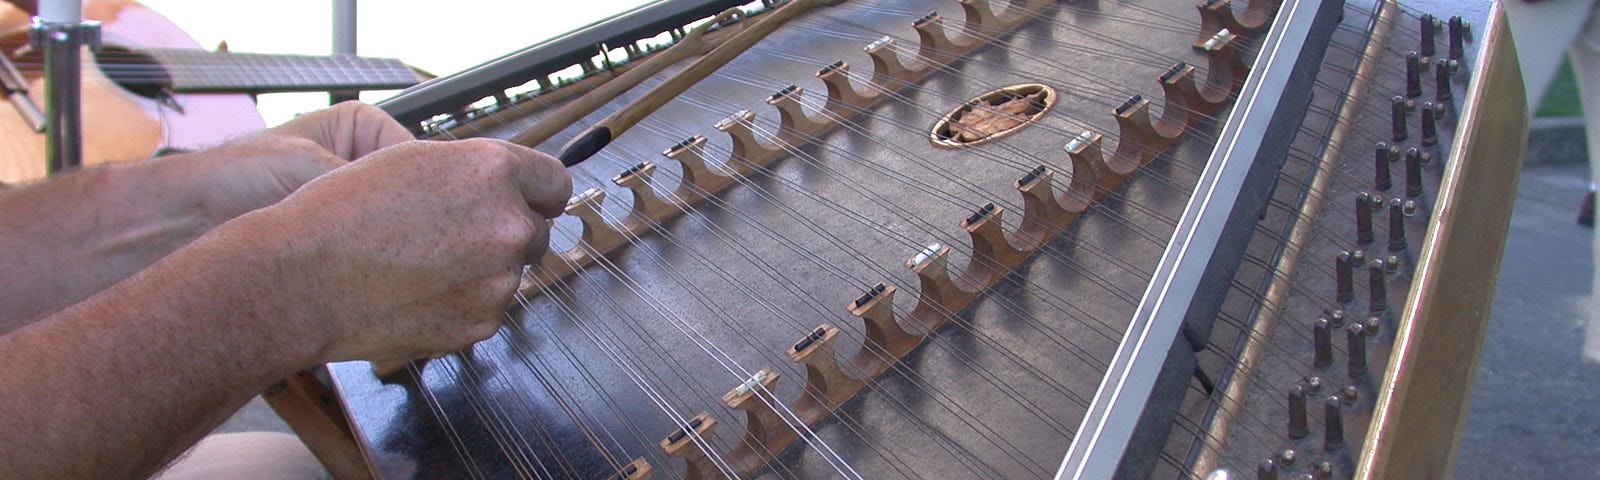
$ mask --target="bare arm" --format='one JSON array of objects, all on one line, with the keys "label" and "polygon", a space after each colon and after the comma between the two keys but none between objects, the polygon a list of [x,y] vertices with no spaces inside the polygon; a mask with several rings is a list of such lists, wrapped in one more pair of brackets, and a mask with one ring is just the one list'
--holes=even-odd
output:
[{"label": "bare arm", "polygon": [[333,360],[406,358],[458,349],[494,333],[516,287],[523,263],[542,252],[547,236],[546,218],[558,214],[572,187],[560,162],[531,150],[495,141],[409,142],[383,150],[308,183],[280,203],[244,215],[222,225],[123,282],[0,339],[0,416],[8,431],[0,437],[0,477],[93,478],[142,476],[154,472],[269,383],[301,368]]},{"label": "bare arm", "polygon": [[411,139],[404,128],[373,107],[351,103],[301,117],[275,129],[237,139],[205,151],[87,169],[32,185],[0,189],[0,265],[6,269],[0,280],[0,335],[77,302],[129,276],[189,242],[216,225],[248,211],[274,203],[310,179],[382,147]]}]

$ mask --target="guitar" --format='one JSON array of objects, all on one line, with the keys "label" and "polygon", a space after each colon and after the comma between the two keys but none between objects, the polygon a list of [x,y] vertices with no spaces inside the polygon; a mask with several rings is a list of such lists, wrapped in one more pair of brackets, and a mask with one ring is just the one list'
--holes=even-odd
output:
[{"label": "guitar", "polygon": [[[132,0],[85,0],[84,18],[102,22],[103,49],[83,57],[82,100],[83,164],[136,160],[165,149],[193,149],[232,136],[266,127],[248,93],[403,88],[422,80],[417,73],[397,60],[339,56],[275,55],[202,51],[194,40],[160,14]],[[44,135],[21,108],[0,110],[0,182],[17,183],[45,177]],[[21,72],[27,96],[39,109],[44,107],[44,81],[40,54],[27,47],[27,27],[33,2],[0,3],[0,47]]]}]

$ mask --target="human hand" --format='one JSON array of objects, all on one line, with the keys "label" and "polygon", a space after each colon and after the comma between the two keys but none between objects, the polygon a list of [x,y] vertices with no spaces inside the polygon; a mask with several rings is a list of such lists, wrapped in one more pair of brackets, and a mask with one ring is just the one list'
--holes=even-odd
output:
[{"label": "human hand", "polygon": [[234,139],[206,150],[155,159],[175,169],[182,184],[174,187],[184,193],[182,200],[198,204],[213,225],[220,224],[239,215],[277,202],[309,180],[380,149],[414,139],[406,129],[378,108],[357,102],[345,102],[326,109],[301,115],[277,127]]},{"label": "human hand", "polygon": [[497,140],[476,139],[450,142],[408,142],[368,154],[360,161],[317,178],[276,205],[245,216],[226,226],[227,234],[258,246],[278,261],[269,302],[297,309],[283,314],[306,319],[308,331],[325,341],[319,361],[409,359],[460,349],[495,333],[519,283],[523,265],[537,260],[548,244],[548,219],[560,214],[571,192],[570,178],[558,160],[533,150]]}]

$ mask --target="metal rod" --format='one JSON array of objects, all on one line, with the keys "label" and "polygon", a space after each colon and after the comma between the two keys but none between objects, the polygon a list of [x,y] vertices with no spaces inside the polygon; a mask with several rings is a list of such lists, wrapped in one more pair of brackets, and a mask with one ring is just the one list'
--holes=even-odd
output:
[{"label": "metal rod", "polygon": [[87,45],[94,49],[99,47],[99,22],[80,20],[81,11],[74,7],[61,5],[56,2],[46,2],[41,8],[41,15],[33,19],[29,31],[30,45],[43,51],[45,66],[45,84],[46,112],[45,120],[47,172],[54,173],[79,167],[82,163],[81,66],[81,47]]}]

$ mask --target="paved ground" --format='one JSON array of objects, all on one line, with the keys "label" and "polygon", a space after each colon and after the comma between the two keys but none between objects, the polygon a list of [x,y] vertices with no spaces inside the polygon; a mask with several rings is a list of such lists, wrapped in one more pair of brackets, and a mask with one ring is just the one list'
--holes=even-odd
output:
[{"label": "paved ground", "polygon": [[1589,178],[1583,163],[1528,165],[1522,177],[1485,346],[1482,353],[1456,469],[1457,479],[1600,478],[1600,364],[1583,359],[1585,324],[1600,306],[1591,295],[1592,270],[1591,231],[1574,223],[1578,205]]},{"label": "paved ground", "polygon": [[[1489,328],[1462,440],[1456,476],[1462,479],[1563,479],[1600,478],[1600,363],[1582,360],[1586,321],[1600,306],[1590,295],[1593,264],[1590,243],[1592,231],[1574,223],[1578,205],[1589,178],[1583,163],[1530,164],[1523,172]],[[289,430],[258,398],[221,427],[218,431]],[[1587,330],[1600,335],[1600,327]]]}]

